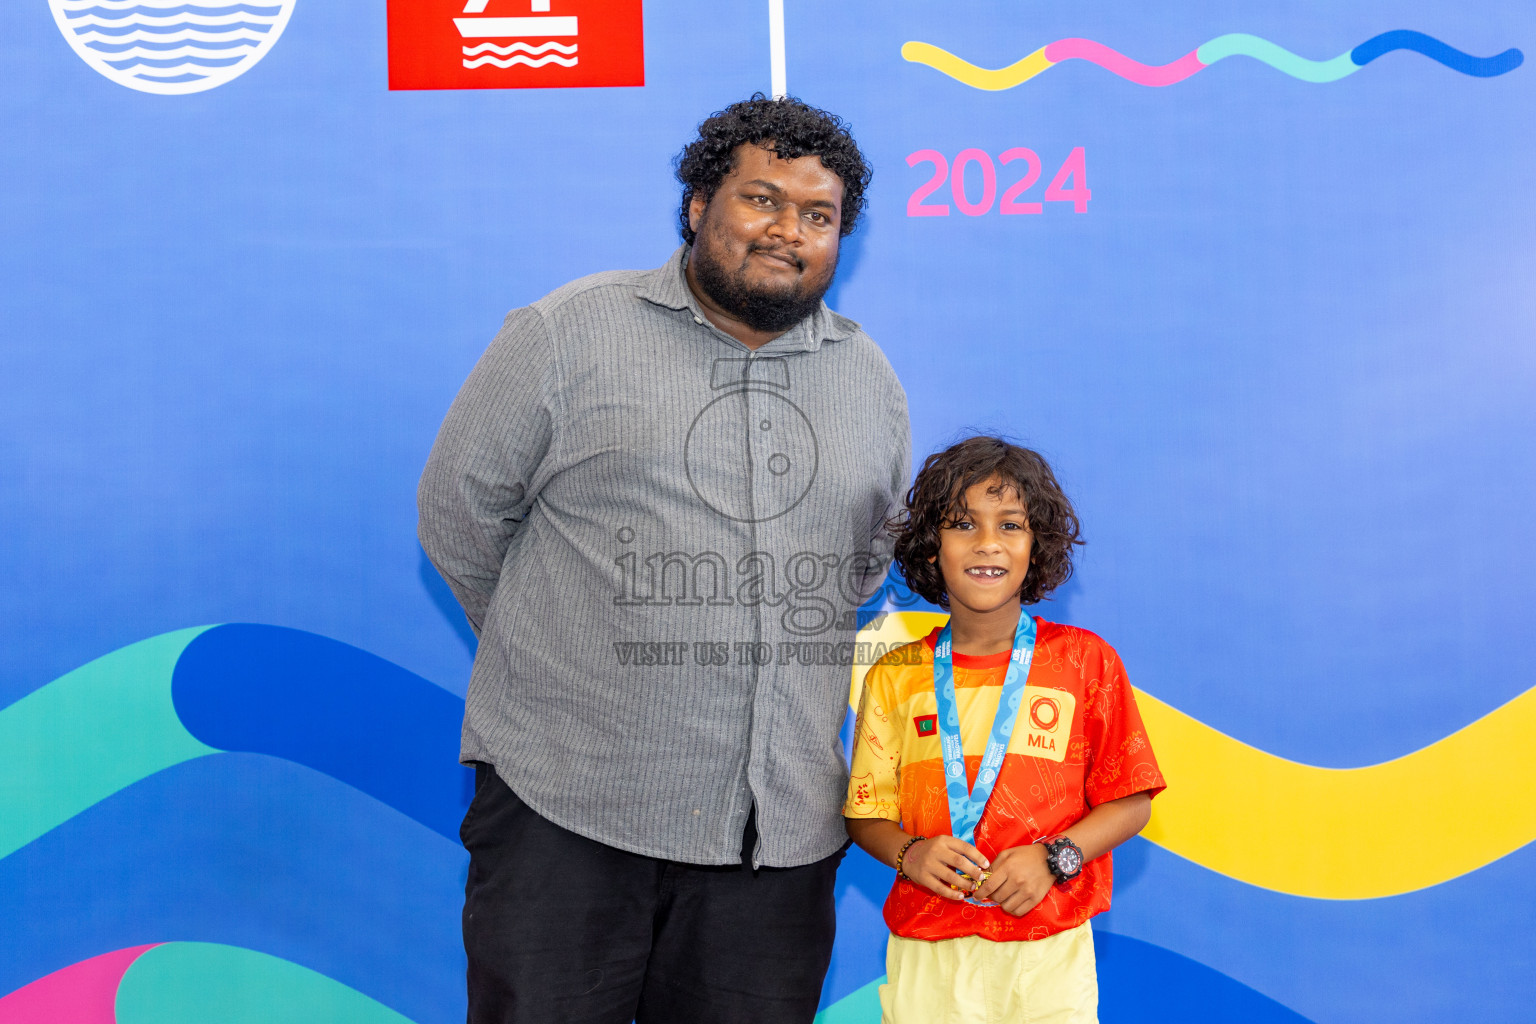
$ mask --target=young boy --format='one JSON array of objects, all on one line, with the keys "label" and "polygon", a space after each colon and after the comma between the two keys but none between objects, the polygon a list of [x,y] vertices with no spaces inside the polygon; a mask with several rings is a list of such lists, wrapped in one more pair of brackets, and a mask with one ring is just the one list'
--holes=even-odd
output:
[{"label": "young boy", "polygon": [[845,815],[849,835],[869,854],[899,871],[883,912],[891,933],[887,955],[888,981],[880,990],[884,1024],[1017,1021],[1087,1024],[1097,1021],[1097,985],[1089,918],[1109,908],[1112,879],[1111,849],[1141,830],[1149,818],[1151,797],[1165,787],[1118,655],[1092,632],[1022,616],[1022,604],[1035,604],[1070,577],[1072,547],[1081,543],[1076,514],[1040,455],[995,438],[976,436],[928,458],[909,493],[896,544],[896,562],[914,592],[951,610],[948,626],[877,661],[866,677],[858,717]]}]

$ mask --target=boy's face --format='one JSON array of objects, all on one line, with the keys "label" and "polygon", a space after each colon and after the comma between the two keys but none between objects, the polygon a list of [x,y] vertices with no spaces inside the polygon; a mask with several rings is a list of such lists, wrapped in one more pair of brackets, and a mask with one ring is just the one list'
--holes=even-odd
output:
[{"label": "boy's face", "polygon": [[941,528],[938,561],[952,611],[974,614],[985,614],[1020,604],[1020,594],[1029,568],[1032,540],[1024,501],[1012,485],[996,477],[972,486],[964,493],[966,513]]}]

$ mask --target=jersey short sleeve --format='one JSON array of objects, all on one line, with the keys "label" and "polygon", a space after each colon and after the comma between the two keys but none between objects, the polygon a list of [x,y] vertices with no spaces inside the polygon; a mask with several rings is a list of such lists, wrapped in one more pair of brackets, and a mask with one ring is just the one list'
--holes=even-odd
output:
[{"label": "jersey short sleeve", "polygon": [[1084,791],[1089,807],[1142,792],[1155,796],[1166,784],[1160,772],[1127,676],[1117,653],[1107,645],[1102,645],[1102,658],[1098,665],[1097,677],[1086,680],[1088,695],[1084,732],[1092,752],[1092,761],[1084,781]]},{"label": "jersey short sleeve", "polygon": [[890,669],[878,662],[868,671],[863,688],[855,726],[849,782],[842,814],[848,818],[881,818],[901,822],[900,781],[900,751],[901,731],[891,714],[894,696]]}]

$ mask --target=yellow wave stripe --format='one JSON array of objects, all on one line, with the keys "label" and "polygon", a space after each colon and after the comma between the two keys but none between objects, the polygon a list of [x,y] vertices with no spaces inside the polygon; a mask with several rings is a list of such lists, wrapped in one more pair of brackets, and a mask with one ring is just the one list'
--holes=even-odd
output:
[{"label": "yellow wave stripe", "polygon": [[937,46],[919,41],[909,41],[902,46],[901,56],[908,61],[925,65],[974,88],[991,91],[1000,91],[1015,87],[1053,66],[1045,57],[1045,46],[1009,66],[995,70],[978,67]]},{"label": "yellow wave stripe", "polygon": [[[1413,753],[1376,765],[1347,769],[1322,768],[1281,758],[1226,735],[1139,689],[1136,697],[1169,787],[1157,800],[1143,837],[1201,866],[1255,886],[1309,898],[1353,900],[1387,897],[1426,888],[1472,872],[1536,839],[1536,687],[1472,723]],[[859,639],[888,645],[926,635],[944,615],[896,612],[861,633]],[[867,666],[857,666],[851,683],[850,706],[855,707]]]}]

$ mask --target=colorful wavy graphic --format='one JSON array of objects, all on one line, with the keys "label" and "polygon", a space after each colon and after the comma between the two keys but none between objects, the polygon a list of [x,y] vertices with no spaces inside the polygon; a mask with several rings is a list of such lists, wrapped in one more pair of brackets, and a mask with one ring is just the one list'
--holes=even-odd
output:
[{"label": "colorful wavy graphic", "polygon": [[[1137,698],[1170,788],[1157,798],[1145,838],[1204,867],[1255,886],[1303,897],[1354,900],[1391,896],[1426,888],[1477,870],[1536,839],[1536,757],[1528,739],[1536,733],[1536,687],[1430,746],[1382,764],[1350,769],[1321,768],[1284,759],[1231,738],[1138,689]],[[860,632],[860,639],[890,647],[927,634],[946,617],[932,612],[897,612]],[[1423,824],[1427,807],[1464,822],[1453,842],[1427,842]],[[849,707],[856,707],[864,670],[855,669]],[[1242,808],[1263,808],[1261,813],[1243,813]]]},{"label": "colorful wavy graphic", "polygon": [[116,1024],[115,1003],[123,976],[136,960],[154,945],[141,945],[99,955],[58,970],[0,998],[0,1020],[10,1024],[55,1024],[66,1021],[76,1024]]},{"label": "colorful wavy graphic", "polygon": [[[303,764],[365,792],[453,841],[465,806],[467,770],[457,765],[457,737],[463,701],[401,668],[358,649],[313,634],[267,626],[225,625],[178,630],[131,645],[82,666],[0,712],[0,858],[5,856],[101,800],[135,782],[188,760],[228,751],[262,753]],[[70,756],[80,736],[90,736],[93,757]]]},{"label": "colorful wavy graphic", "polygon": [[1385,54],[1399,50],[1413,51],[1462,74],[1483,78],[1500,76],[1522,65],[1523,53],[1513,47],[1491,57],[1474,57],[1422,32],[1395,29],[1381,34],[1336,57],[1320,61],[1306,59],[1258,36],[1238,32],[1219,36],[1174,61],[1161,65],[1145,65],[1091,39],[1069,38],[1050,43],[1005,68],[993,69],[980,68],[941,48],[925,42],[909,41],[900,50],[904,60],[928,66],[975,89],[998,91],[1016,87],[1060,63],[1071,60],[1085,60],[1133,83],[1146,86],[1167,86],[1183,80],[1221,60],[1239,55],[1256,59],[1296,79],[1314,83],[1333,82],[1348,76]]},{"label": "colorful wavy graphic", "polygon": [[[356,648],[298,630],[227,624],[177,631],[122,648],[61,677],[0,711],[0,922],[0,994],[21,986],[30,1002],[47,993],[26,984],[93,953],[155,939],[193,939],[260,950],[295,963],[426,1024],[462,1020],[463,972],[458,913],[465,857],[455,835],[471,791],[472,774],[456,763],[463,701],[426,680]],[[251,1016],[211,1012],[198,1019],[399,1021],[388,1013],[272,1012]],[[139,1020],[182,1020],[160,1000]],[[89,1019],[85,1014],[43,1014],[41,1019]],[[7,1023],[20,1012],[13,1001],[0,1014]]]},{"label": "colorful wavy graphic", "polygon": [[[463,704],[458,698],[371,654],[312,634],[266,626],[229,625],[177,631],[131,645],[72,672],[0,711],[0,858],[125,787],[184,761],[230,750],[266,754],[309,767],[364,792],[452,841],[467,801],[466,770],[456,764],[456,737]],[[1468,873],[1536,839],[1536,773],[1525,737],[1536,734],[1536,688],[1434,744],[1383,764],[1350,769],[1320,768],[1286,760],[1226,736],[1144,692],[1139,697],[1171,787],[1158,801],[1146,838],[1203,866],[1248,883],[1294,895],[1333,899],[1367,899],[1414,891]],[[865,628],[860,639],[889,646],[924,634],[943,616],[901,611]],[[1454,843],[1425,844],[1418,823],[1424,806],[1456,807],[1469,825]],[[91,737],[94,757],[69,756],[82,734]],[[1256,804],[1266,808],[1264,815],[1233,816],[1231,807]],[[1337,840],[1321,851],[1309,839],[1321,829]],[[1370,873],[1355,869],[1363,855],[1375,866]],[[856,672],[850,704],[863,677]]]},{"label": "colorful wavy graphic", "polygon": [[[91,662],[0,710],[0,918],[26,928],[27,941],[0,971],[0,1019],[18,1024],[65,1019],[87,1022],[310,1019],[436,1024],[462,1013],[462,963],[457,938],[457,891],[462,885],[463,851],[452,838],[469,796],[468,773],[455,763],[462,701],[426,680],[356,648],[301,631],[254,624],[187,629],[142,641]],[[1517,751],[1536,722],[1536,699],[1529,693],[1460,732],[1390,765],[1342,772],[1294,764],[1245,746],[1142,693],[1143,708],[1180,804],[1161,796],[1150,837],[1173,853],[1240,880],[1264,886],[1263,874],[1305,863],[1305,876],[1269,886],[1297,894],[1358,898],[1307,891],[1309,876],[1330,877],[1327,852],[1272,833],[1303,825],[1332,829],[1353,858],[1373,863],[1372,879],[1402,880],[1424,858],[1447,879],[1478,867],[1488,843],[1529,841],[1533,773]],[[1110,1024],[1235,1019],[1300,1024],[1304,1018],[1220,971],[1146,941],[1100,935],[1101,1018]],[[838,876],[844,949],[822,1024],[868,1019],[880,979],[878,901],[890,882],[890,870],[854,852]],[[1378,801],[1447,801],[1446,787],[1460,786],[1461,844],[1429,843],[1402,857],[1382,823],[1350,824]],[[891,645],[926,633],[942,616],[906,611],[872,621],[860,639]],[[1232,786],[1242,787],[1242,806],[1265,806],[1274,824],[1234,820]],[[1479,810],[1484,793],[1497,793],[1500,815]],[[1503,772],[1498,790],[1479,777],[1481,771]],[[400,934],[414,937],[409,956],[397,948]],[[1318,823],[1320,805],[1341,816]],[[1447,860],[1441,848],[1475,852]],[[1230,849],[1209,844],[1236,835]]]},{"label": "colorful wavy graphic", "polygon": [[198,1024],[216,1020],[228,1024],[263,1024],[274,1021],[324,1021],[351,1024],[411,1024],[409,1019],[341,983],[289,961],[244,948],[212,943],[176,942],[125,948],[70,965],[0,999],[0,1019],[9,1024]]},{"label": "colorful wavy graphic", "polygon": [[0,861],[0,993],[8,992],[60,968],[105,950],[167,940],[214,942],[259,950],[326,975],[423,1024],[463,1024],[464,967],[459,915],[466,859],[462,847],[372,797],[310,768],[267,755],[224,753],[190,760],[128,786]]},{"label": "colorful wavy graphic", "polygon": [[[227,625],[184,630],[143,641],[91,662],[0,712],[0,823],[10,827],[0,865],[0,920],[26,923],[27,947],[0,967],[0,1009],[6,1024],[286,1020],[301,1019],[397,1024],[407,1018],[434,1023],[462,1016],[457,907],[464,854],[447,834],[464,809],[466,775],[453,762],[461,703],[429,682],[356,648],[305,632],[265,626]],[[1101,969],[1101,989],[1136,1001],[1138,1012],[1105,1021],[1217,1021],[1171,1001],[1160,1016],[1134,988],[1152,963],[1178,955],[1143,942]],[[879,980],[878,914],[841,935],[862,948],[848,962],[854,974],[832,997],[828,1020],[858,1021]],[[1262,1009],[1266,1000],[1216,971],[1188,962],[1196,1006],[1218,1005],[1222,993],[1240,992]],[[840,885],[877,893],[889,885],[888,870],[857,853],[840,874]],[[76,907],[90,908],[88,928],[58,904],[62,878]],[[91,955],[146,935],[212,939],[142,944]],[[411,935],[413,952],[404,957],[392,937]]]}]

